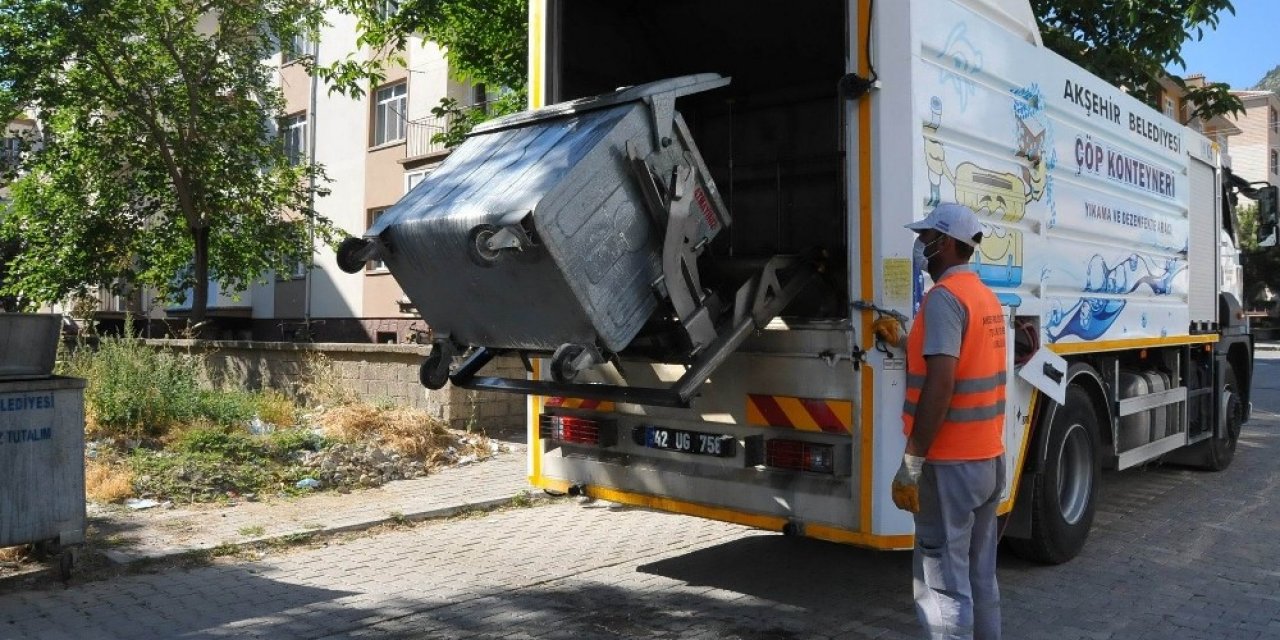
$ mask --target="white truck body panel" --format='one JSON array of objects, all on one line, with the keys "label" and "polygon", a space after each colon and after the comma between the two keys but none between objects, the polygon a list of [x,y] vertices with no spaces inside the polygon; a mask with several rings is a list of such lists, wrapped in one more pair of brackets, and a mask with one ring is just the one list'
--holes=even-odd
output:
[{"label": "white truck body panel", "polygon": [[[928,284],[911,273],[912,234],[902,226],[924,216],[937,202],[958,201],[977,210],[987,232],[973,266],[999,297],[1007,314],[1036,322],[1042,344],[1064,353],[1119,349],[1128,344],[1194,342],[1190,324],[1217,319],[1220,224],[1216,150],[1207,140],[1044,48],[1026,0],[903,0],[875,3],[870,42],[878,86],[861,99],[843,102],[849,299],[913,315]],[[872,313],[854,310],[847,324],[767,332],[718,371],[690,410],[619,405],[612,408],[625,427],[651,421],[702,431],[720,429],[738,436],[776,432],[751,425],[748,393],[842,400],[852,404],[848,433],[805,433],[817,442],[836,442],[853,450],[848,478],[827,479],[744,468],[739,459],[689,457],[622,442],[608,460],[531,443],[530,474],[534,484],[557,487],[578,484],[652,497],[646,504],[688,512],[759,524],[754,518],[800,520],[850,532],[849,541],[881,547],[905,547],[913,530],[910,515],[891,504],[889,486],[906,443],[900,429],[906,365],[901,351],[876,349],[865,332]],[[1002,512],[1012,509],[1036,392],[1024,378],[1009,376],[1006,429],[1007,477]],[[546,0],[533,0],[532,10],[533,101],[543,96],[543,83],[562,72],[542,66],[556,43],[545,41]],[[856,0],[847,4],[846,71],[859,71],[865,42]],[[662,367],[637,367],[627,371],[629,385],[659,384]],[[546,400],[531,397],[529,407],[533,437]],[[828,361],[796,356],[816,352],[818,345],[844,355]],[[865,349],[860,368],[847,354]],[[859,124],[869,100],[868,132]]]}]

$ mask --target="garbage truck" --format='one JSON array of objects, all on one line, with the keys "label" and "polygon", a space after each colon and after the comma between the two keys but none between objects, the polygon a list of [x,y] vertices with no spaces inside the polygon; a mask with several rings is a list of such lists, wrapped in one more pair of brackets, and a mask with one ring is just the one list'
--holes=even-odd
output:
[{"label": "garbage truck", "polygon": [[[970,266],[998,294],[1009,339],[1002,513],[1005,540],[1020,554],[1049,564],[1068,561],[1084,546],[1097,506],[1102,471],[1166,460],[1217,471],[1229,466],[1250,407],[1253,348],[1238,277],[1239,197],[1258,200],[1260,237],[1275,235],[1276,188],[1235,177],[1219,145],[1046,49],[1026,0],[819,0],[784,4],[759,0],[530,0],[530,110],[480,125],[443,163],[361,236],[341,243],[338,263],[350,271],[382,259],[432,328],[432,349],[420,368],[422,383],[527,395],[530,483],[545,489],[879,549],[911,548],[913,519],[891,503],[890,484],[903,452],[904,352],[876,340],[870,324],[886,313],[910,322],[931,282],[913,269],[910,224],[941,202],[959,202],[978,212],[985,234]],[[525,376],[493,374],[498,361],[523,363]]]}]

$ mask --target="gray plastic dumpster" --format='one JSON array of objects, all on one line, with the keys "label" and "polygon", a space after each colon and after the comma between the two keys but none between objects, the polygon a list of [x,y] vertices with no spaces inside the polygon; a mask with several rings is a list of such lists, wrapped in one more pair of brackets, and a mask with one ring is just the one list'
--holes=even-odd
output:
[{"label": "gray plastic dumpster", "polygon": [[[699,74],[660,81],[518,114],[483,124],[418,186],[391,208],[360,238],[349,238],[338,248],[338,266],[354,274],[370,259],[381,259],[433,330],[433,350],[422,370],[423,385],[437,389],[449,381],[471,388],[530,393],[534,389],[512,380],[473,381],[474,374],[497,352],[551,354],[551,376],[559,382],[571,382],[579,371],[604,364],[630,344],[647,324],[660,317],[679,334],[666,356],[694,364],[691,376],[704,375],[741,341],[748,327],[766,322],[780,298],[775,263],[735,295],[717,296],[703,287],[696,263],[708,245],[732,220],[675,103],[678,97],[726,86],[730,80],[715,74]],[[682,405],[695,385],[691,382],[675,397],[628,389],[621,391],[631,401]],[[453,355],[468,348],[473,355],[450,376]],[[577,397],[605,392],[598,387],[575,390]],[[722,301],[738,299],[732,309]]]},{"label": "gray plastic dumpster", "polygon": [[[51,376],[61,316],[23,316],[19,314],[0,314],[0,330],[10,342],[24,346],[0,354],[0,402],[0,547],[35,543],[51,549],[84,543],[86,522],[84,467],[84,418],[83,395],[86,384],[82,379]],[[59,565],[65,577],[74,558],[70,549],[63,549]]]}]

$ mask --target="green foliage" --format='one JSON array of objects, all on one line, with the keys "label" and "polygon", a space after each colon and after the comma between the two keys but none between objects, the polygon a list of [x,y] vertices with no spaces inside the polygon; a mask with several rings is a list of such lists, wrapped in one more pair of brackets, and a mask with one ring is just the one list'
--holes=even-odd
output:
[{"label": "green foliage", "polygon": [[330,442],[320,435],[308,429],[290,429],[273,432],[265,437],[265,446],[269,455],[278,460],[287,460],[297,452],[308,451],[314,452],[319,451],[329,446]]},{"label": "green foliage", "polygon": [[[1182,45],[1189,35],[1201,40],[1206,29],[1212,30],[1217,25],[1221,11],[1235,12],[1231,0],[1032,0],[1032,6],[1040,26],[1045,45],[1110,83],[1126,89],[1133,96],[1157,108],[1160,92],[1159,79],[1166,75],[1164,69],[1174,65],[1186,67],[1180,52]],[[1214,83],[1203,88],[1187,87],[1187,98],[1196,106],[1193,115],[1197,117],[1239,112],[1243,106],[1224,83]],[[1181,78],[1171,77],[1176,83],[1183,84]]]},{"label": "green foliage", "polygon": [[234,389],[201,389],[197,397],[197,416],[219,426],[237,426],[242,427],[250,422],[257,413],[258,393]]},{"label": "green foliage", "polygon": [[1253,90],[1266,91],[1270,91],[1274,93],[1280,94],[1280,65],[1277,65],[1268,72],[1253,88]]},{"label": "green foliage", "polygon": [[241,495],[266,491],[291,495],[298,493],[295,483],[309,473],[296,462],[300,452],[318,450],[327,444],[322,438],[306,430],[286,430],[263,436],[250,435],[239,427],[197,427],[182,433],[165,452],[139,448],[130,455],[128,462],[135,479],[135,490],[138,494],[186,500],[203,501],[218,499],[230,492]]},{"label": "green foliage", "polygon": [[1262,308],[1270,305],[1266,294],[1268,290],[1274,294],[1280,291],[1280,252],[1273,248],[1259,248],[1257,234],[1258,229],[1257,216],[1258,209],[1256,205],[1244,205],[1237,210],[1238,234],[1241,250],[1244,304],[1248,308]]},{"label": "green foliage", "polygon": [[278,463],[264,457],[253,457],[242,459],[220,455],[217,451],[190,452],[186,451],[157,451],[146,449],[137,449],[129,456],[128,463],[135,476],[134,488],[138,495],[179,500],[202,501],[216,500],[232,493],[241,495],[268,491],[289,494],[297,493],[295,483],[307,474],[301,466]]},{"label": "green foliage", "polygon": [[470,130],[466,123],[520,110],[526,104],[528,0],[401,0],[398,13],[386,20],[379,13],[382,2],[366,0],[335,0],[334,5],[358,17],[360,34],[357,42],[385,55],[371,59],[362,53],[352,55],[319,69],[320,75],[330,84],[330,90],[352,95],[360,95],[368,84],[377,84],[384,75],[385,64],[398,61],[398,54],[404,50],[410,35],[419,35],[443,47],[451,70],[458,78],[503,89],[504,95],[496,106],[481,114],[469,114],[455,126],[458,131]]},{"label": "green foliage", "polygon": [[101,340],[96,349],[82,344],[61,365],[60,373],[85,378],[88,382],[85,392],[86,408],[92,431],[101,436],[129,439],[155,438],[163,436],[176,426],[187,423],[200,415],[201,395],[198,382],[198,364],[188,356],[170,351],[150,348],[138,340],[108,337]]},{"label": "green foliage", "polygon": [[1258,246],[1258,223],[1257,219],[1258,209],[1257,205],[1243,205],[1236,210],[1238,224],[1237,235],[1241,250],[1249,251],[1256,250]]},{"label": "green foliage", "polygon": [[[206,377],[198,360],[185,353],[152,347],[139,340],[109,336],[98,341],[96,347],[87,343],[60,354],[58,373],[85,378],[88,382],[85,394],[86,410],[92,436],[129,440],[157,440],[190,425],[204,424],[221,429],[244,429],[256,416],[283,415],[291,419],[286,423],[278,417],[275,426],[289,426],[296,410],[282,406],[289,401],[279,392],[203,388],[200,381]],[[182,437],[203,437],[204,431],[187,431]],[[311,441],[309,436],[288,436],[297,438],[299,443]],[[279,430],[280,438],[293,431]]]},{"label": "green foliage", "polygon": [[37,109],[43,128],[42,149],[24,155],[22,176],[12,185],[10,210],[0,226],[0,237],[21,240],[22,252],[8,263],[4,292],[39,302],[57,301],[89,286],[129,282],[153,286],[175,301],[192,289],[192,323],[203,320],[211,278],[231,293],[243,290],[270,269],[284,270],[313,253],[309,225],[322,240],[332,236],[331,225],[309,206],[324,172],[308,164],[291,165],[270,121],[281,113],[283,100],[272,70],[261,63],[277,50],[276,40],[317,29],[324,8],[308,0],[251,1],[229,0],[26,0],[5,5],[0,21],[0,118],[28,109]]},{"label": "green foliage", "polygon": [[220,428],[206,428],[193,429],[182,433],[171,448],[175,452],[191,454],[205,454],[237,462],[243,462],[262,457],[265,453],[264,447],[258,443],[247,433]]}]

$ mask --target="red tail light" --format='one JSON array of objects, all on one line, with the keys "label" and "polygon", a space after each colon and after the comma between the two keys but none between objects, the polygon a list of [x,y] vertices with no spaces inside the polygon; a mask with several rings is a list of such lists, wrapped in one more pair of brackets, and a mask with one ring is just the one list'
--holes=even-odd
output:
[{"label": "red tail light", "polygon": [[598,445],[602,444],[602,423],[592,419],[570,416],[563,416],[543,414],[540,418],[540,425],[539,434],[541,438],[554,441],[581,444]]},{"label": "red tail light", "polygon": [[828,474],[834,474],[834,447],[830,445],[783,439],[770,439],[765,442],[765,466],[770,467]]}]

